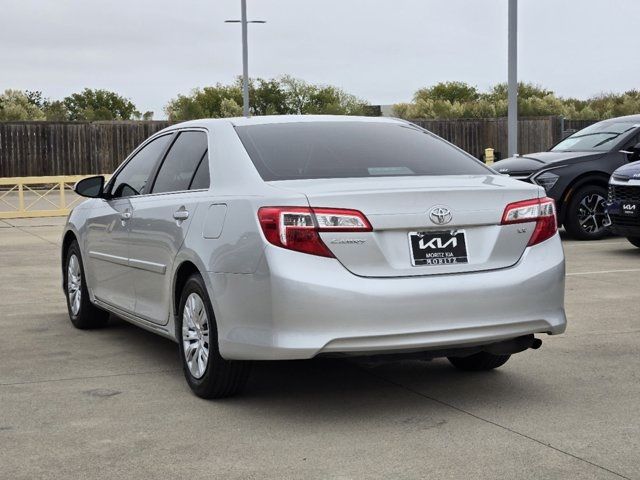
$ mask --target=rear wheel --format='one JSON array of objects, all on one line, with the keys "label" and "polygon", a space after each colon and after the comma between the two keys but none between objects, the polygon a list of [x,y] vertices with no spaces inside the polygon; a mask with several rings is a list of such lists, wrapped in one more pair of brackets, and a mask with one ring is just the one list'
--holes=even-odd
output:
[{"label": "rear wheel", "polygon": [[109,317],[109,313],[100,309],[91,303],[86,283],[80,249],[78,243],[74,240],[69,247],[67,251],[64,273],[64,282],[68,311],[71,322],[77,329],[86,329],[99,328],[106,325]]},{"label": "rear wheel", "polygon": [[250,367],[249,362],[224,360],[219,353],[217,329],[214,315],[204,283],[200,275],[195,274],[188,279],[182,292],[180,303],[178,319],[178,334],[180,355],[186,380],[193,392],[199,397],[208,399],[229,397],[240,392],[246,383],[249,375]]},{"label": "rear wheel", "polygon": [[479,353],[464,357],[448,357],[448,359],[452,365],[461,370],[468,371],[485,371],[497,368],[505,364],[509,359],[511,355],[496,355],[486,352],[479,352]]},{"label": "rear wheel", "polygon": [[608,231],[608,217],[605,210],[607,191],[604,187],[593,185],[588,185],[579,189],[572,195],[567,207],[564,224],[565,229],[570,236],[576,239],[583,240],[595,240],[600,239],[607,235]]},{"label": "rear wheel", "polygon": [[640,248],[640,237],[627,237],[627,240],[633,245],[639,248]]}]

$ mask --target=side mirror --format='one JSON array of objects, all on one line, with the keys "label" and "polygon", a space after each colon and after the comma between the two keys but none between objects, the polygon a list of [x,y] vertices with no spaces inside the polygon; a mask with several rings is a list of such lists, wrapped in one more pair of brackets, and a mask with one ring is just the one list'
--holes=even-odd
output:
[{"label": "side mirror", "polygon": [[75,193],[81,196],[91,198],[99,198],[103,197],[104,193],[104,186],[105,180],[103,176],[94,176],[83,179],[77,182],[74,188]]}]

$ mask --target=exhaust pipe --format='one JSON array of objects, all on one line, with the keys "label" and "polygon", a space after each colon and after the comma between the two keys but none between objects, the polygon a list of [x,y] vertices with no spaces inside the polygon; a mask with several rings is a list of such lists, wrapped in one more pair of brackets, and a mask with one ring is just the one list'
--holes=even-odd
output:
[{"label": "exhaust pipe", "polygon": [[533,334],[518,337],[508,340],[491,344],[483,347],[483,351],[496,355],[506,355],[518,353],[528,349],[538,349],[542,344],[542,340],[535,338]]}]

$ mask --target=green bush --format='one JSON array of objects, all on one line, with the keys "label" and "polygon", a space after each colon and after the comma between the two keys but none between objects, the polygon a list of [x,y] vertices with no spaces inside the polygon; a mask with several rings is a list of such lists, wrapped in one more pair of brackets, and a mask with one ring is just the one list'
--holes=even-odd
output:
[{"label": "green bush", "polygon": [[[442,82],[430,87],[420,89],[415,93],[413,102],[394,105],[394,114],[399,117],[409,119],[486,118],[507,116],[507,104],[508,88],[506,83],[497,84],[490,88],[488,92],[481,93],[474,87],[462,82]],[[518,86],[518,111],[521,116],[539,116],[558,115],[570,119],[597,120],[640,113],[640,91],[633,90],[620,94],[611,93],[598,95],[585,100],[557,97],[554,92],[535,84],[521,82]]]}]

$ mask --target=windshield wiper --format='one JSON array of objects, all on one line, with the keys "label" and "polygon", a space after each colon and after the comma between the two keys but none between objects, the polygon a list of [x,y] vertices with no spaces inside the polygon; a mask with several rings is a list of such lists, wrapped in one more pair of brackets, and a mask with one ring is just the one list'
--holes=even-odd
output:
[{"label": "windshield wiper", "polygon": [[567,138],[580,138],[589,136],[606,134],[618,136],[625,132],[610,132],[604,131],[602,132],[596,132],[579,135],[575,135]]}]

